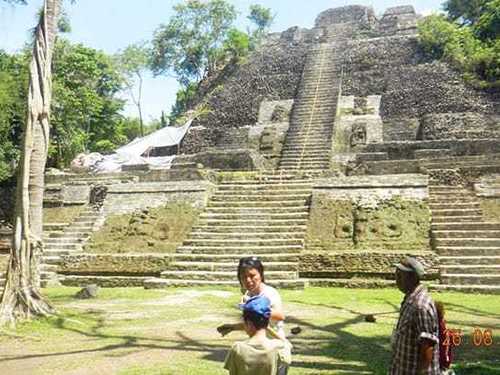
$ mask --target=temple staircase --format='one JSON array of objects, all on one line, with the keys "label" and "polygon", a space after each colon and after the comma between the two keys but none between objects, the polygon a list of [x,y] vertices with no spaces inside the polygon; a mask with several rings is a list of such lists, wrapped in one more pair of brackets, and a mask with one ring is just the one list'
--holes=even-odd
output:
[{"label": "temple staircase", "polygon": [[500,222],[487,222],[483,220],[479,200],[471,193],[462,186],[430,185],[429,189],[430,205],[432,216],[431,236],[433,246],[439,255],[440,271],[440,284],[432,285],[433,289],[477,292],[500,293]]},{"label": "temple staircase", "polygon": [[61,261],[61,256],[66,255],[80,251],[94,230],[104,222],[103,211],[90,206],[81,212],[79,216],[70,223],[50,223],[44,225],[44,243],[45,247],[42,258],[41,271],[40,275],[42,287],[53,283],[58,284],[57,268]]},{"label": "temple staircase", "polygon": [[299,255],[304,245],[304,239],[308,214],[308,202],[312,187],[312,181],[307,179],[298,179],[291,175],[286,175],[270,173],[262,175],[259,179],[222,182],[210,200],[197,225],[193,227],[189,236],[176,251],[171,265],[162,273],[160,278],[152,278],[145,281],[144,286],[148,288],[158,288],[174,286],[201,286],[205,285],[230,286],[239,286],[236,274],[239,258],[247,256],[257,256],[264,262],[266,281],[272,285],[289,288],[304,288],[304,281],[298,279],[298,265]]},{"label": "temple staircase", "polygon": [[330,168],[330,160],[331,144],[334,120],[336,116],[342,70],[342,56],[340,43],[320,43],[312,47],[308,55],[298,93],[291,114],[290,125],[282,152],[279,169],[288,172],[304,171],[311,172],[321,172]]}]

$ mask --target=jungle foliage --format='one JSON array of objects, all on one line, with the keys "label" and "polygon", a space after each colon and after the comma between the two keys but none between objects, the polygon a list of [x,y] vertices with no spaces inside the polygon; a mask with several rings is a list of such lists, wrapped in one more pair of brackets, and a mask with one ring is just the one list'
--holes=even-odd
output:
[{"label": "jungle foliage", "polygon": [[439,59],[447,62],[463,72],[466,79],[476,82],[482,87],[500,87],[500,0],[450,0],[444,3],[443,7],[447,14],[443,15],[436,14],[425,18],[419,25],[420,42],[425,52],[435,59]]}]

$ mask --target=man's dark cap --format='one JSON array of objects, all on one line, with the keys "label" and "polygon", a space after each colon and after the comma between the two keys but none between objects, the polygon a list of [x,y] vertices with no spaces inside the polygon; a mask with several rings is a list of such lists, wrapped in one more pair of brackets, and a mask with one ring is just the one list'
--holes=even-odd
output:
[{"label": "man's dark cap", "polygon": [[395,264],[395,267],[400,270],[406,272],[410,272],[414,273],[419,277],[417,278],[421,279],[425,273],[425,271],[424,267],[421,262],[420,262],[416,259],[412,257],[406,257],[406,258],[400,261],[400,263]]}]

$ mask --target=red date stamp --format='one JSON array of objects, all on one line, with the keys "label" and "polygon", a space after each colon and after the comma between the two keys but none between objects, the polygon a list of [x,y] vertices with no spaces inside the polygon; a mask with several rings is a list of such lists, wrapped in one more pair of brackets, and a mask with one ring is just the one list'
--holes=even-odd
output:
[{"label": "red date stamp", "polygon": [[[471,334],[470,344],[476,347],[488,347],[493,345],[493,334],[491,329],[486,329],[474,328]],[[441,345],[448,346],[452,345],[456,347],[460,346],[465,340],[463,340],[464,335],[461,329],[447,329],[445,332],[445,339]]]}]

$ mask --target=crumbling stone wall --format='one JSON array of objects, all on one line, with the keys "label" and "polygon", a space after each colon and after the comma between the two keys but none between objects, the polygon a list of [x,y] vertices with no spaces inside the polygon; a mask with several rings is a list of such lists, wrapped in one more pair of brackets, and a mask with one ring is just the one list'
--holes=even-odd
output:
[{"label": "crumbling stone wall", "polygon": [[195,207],[204,208],[213,188],[212,184],[206,181],[178,181],[180,182],[160,183],[141,183],[133,184],[113,185],[108,188],[107,196],[104,205],[104,211],[106,215],[128,213],[148,208],[161,206],[171,202],[189,202]]},{"label": "crumbling stone wall", "polygon": [[343,253],[321,252],[308,252],[301,255],[299,267],[299,276],[309,278],[329,278],[376,277],[387,279],[394,279],[394,264],[398,262],[406,256],[412,256],[417,258],[424,264],[426,271],[425,279],[437,279],[439,276],[439,264],[437,254],[429,251],[419,252],[390,252],[386,251],[358,252],[341,252]]},{"label": "crumbling stone wall", "polygon": [[500,116],[490,115],[471,112],[458,112],[456,113],[440,113],[424,115],[421,120],[421,125],[419,131],[418,138],[423,140],[444,139],[467,139],[496,138],[500,137]]},{"label": "crumbling stone wall", "polygon": [[170,254],[77,254],[62,256],[61,263],[58,268],[58,273],[76,275],[118,275],[123,276],[127,275],[146,276],[157,276],[168,267],[171,260]]},{"label": "crumbling stone wall", "polygon": [[373,250],[377,249],[392,250],[424,250],[429,249],[428,233],[430,228],[430,212],[426,202],[427,194],[427,177],[420,175],[378,176],[326,179],[316,183],[313,189],[310,212],[306,236],[306,252],[319,250],[324,251]]},{"label": "crumbling stone wall", "polygon": [[384,13],[378,24],[378,28],[379,32],[385,35],[404,34],[414,34],[417,30],[417,16],[414,9],[410,4],[405,6],[400,6],[388,8]]},{"label": "crumbling stone wall", "polygon": [[[445,63],[431,61],[423,54],[418,45],[418,40],[416,35],[387,37],[374,39],[362,39],[349,41],[347,49],[348,54],[342,88],[344,95],[366,96],[371,95],[382,95],[381,114],[384,124],[384,140],[416,140],[415,121],[425,126],[425,130],[417,130],[422,134],[434,133],[433,139],[462,138],[480,138],[482,133],[484,138],[495,135],[489,122],[472,121],[472,117],[492,116],[499,112],[497,102],[499,93],[477,90],[466,84],[459,72],[455,71]],[[468,115],[456,115],[455,124],[449,133],[434,131],[444,117],[450,118],[448,114],[464,112]],[[463,122],[472,123],[475,131],[459,132],[459,118],[467,119]],[[401,124],[405,122],[411,126],[406,130]],[[429,123],[437,124],[430,129]]]},{"label": "crumbling stone wall", "polygon": [[352,22],[360,24],[374,24],[376,20],[375,14],[373,8],[359,5],[351,5],[347,6],[330,9],[320,13],[315,20],[315,27],[328,27],[328,25]]},{"label": "crumbling stone wall", "polygon": [[[188,135],[183,142],[182,153],[193,153],[198,152],[207,147],[215,146],[221,135],[231,129],[253,124],[257,122],[259,108],[262,100],[281,100],[294,98],[300,81],[310,40],[309,33],[302,33],[298,28],[294,28],[281,34],[279,38],[273,36],[256,51],[251,55],[246,63],[239,65],[231,75],[205,98],[210,113],[200,119],[193,122],[193,126]],[[195,130],[200,126],[204,127],[204,130]],[[194,134],[195,138],[190,137]]]}]

